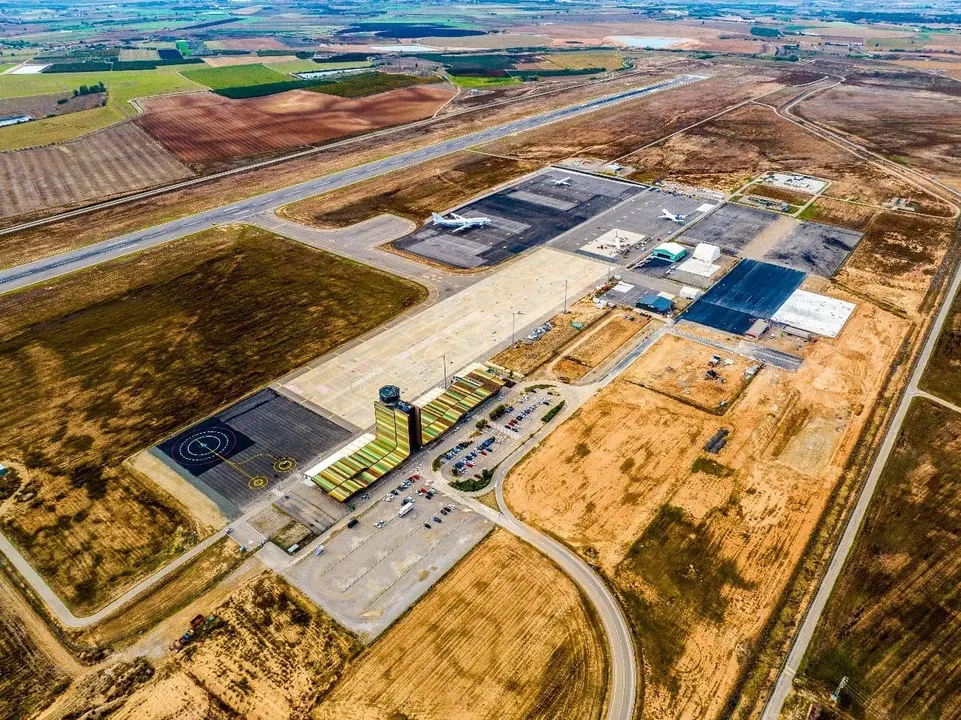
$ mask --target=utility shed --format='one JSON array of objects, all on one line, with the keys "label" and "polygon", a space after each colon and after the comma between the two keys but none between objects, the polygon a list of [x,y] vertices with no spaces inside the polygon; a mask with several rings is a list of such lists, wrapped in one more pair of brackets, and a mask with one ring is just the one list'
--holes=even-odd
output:
[{"label": "utility shed", "polygon": [[773,321],[815,334],[833,338],[838,335],[856,307],[853,303],[803,290],[795,290],[771,317]]},{"label": "utility shed", "polygon": [[687,255],[687,251],[683,246],[677,243],[671,242],[667,242],[656,247],[652,252],[652,256],[661,259],[667,260],[671,262],[677,262]]}]

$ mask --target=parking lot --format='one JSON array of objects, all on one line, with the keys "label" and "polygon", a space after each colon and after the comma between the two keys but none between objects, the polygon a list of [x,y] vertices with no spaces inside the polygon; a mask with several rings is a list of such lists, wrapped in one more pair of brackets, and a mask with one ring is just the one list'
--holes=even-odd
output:
[{"label": "parking lot", "polygon": [[[541,419],[560,399],[549,388],[541,388],[528,392],[523,392],[489,409],[484,416],[490,424],[476,437],[466,438],[455,444],[443,445],[444,452],[440,457],[441,471],[445,479],[449,481],[480,479],[483,470],[492,470],[533,432],[542,427]],[[504,404],[504,413],[494,419],[489,419],[489,412]]]},{"label": "parking lot", "polygon": [[454,267],[467,269],[493,265],[510,257],[547,242],[644,190],[637,185],[580,173],[550,169],[522,180],[508,187],[474,201],[457,209],[457,214],[470,218],[490,218],[491,225],[461,230],[439,227],[431,223],[394,243],[398,249]]},{"label": "parking lot", "polygon": [[782,216],[775,213],[731,203],[726,203],[708,216],[686,229],[678,241],[686,244],[695,245],[700,242],[713,244],[721,248],[722,252],[729,255],[736,255],[765,229]]},{"label": "parking lot", "polygon": [[[345,527],[329,539],[320,555],[309,553],[282,573],[340,623],[367,641],[372,640],[400,616],[493,528],[493,523],[475,512],[460,506],[447,495],[437,492],[430,498],[416,492],[422,483],[414,483],[388,501],[380,498],[361,514],[353,527]],[[412,498],[411,509],[402,516],[398,515],[405,497]],[[392,483],[379,483],[379,492],[385,493],[399,485],[399,481]]]},{"label": "parking lot", "polygon": [[807,222],[799,225],[790,233],[763,256],[766,261],[796,269],[806,273],[830,278],[835,274],[863,236],[864,233],[819,223]]}]

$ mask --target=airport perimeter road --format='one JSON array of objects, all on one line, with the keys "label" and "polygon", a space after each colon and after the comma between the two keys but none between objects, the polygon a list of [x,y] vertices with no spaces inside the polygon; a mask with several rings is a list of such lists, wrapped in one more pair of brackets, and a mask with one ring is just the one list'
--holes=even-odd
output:
[{"label": "airport perimeter road", "polygon": [[242,221],[269,210],[325,192],[366,180],[382,174],[414,165],[508,136],[537,128],[625,101],[676,88],[704,79],[697,75],[680,75],[672,79],[521,119],[331,174],[312,180],[139,231],[5,270],[0,272],[0,293],[5,293],[174,240],[221,224]]}]

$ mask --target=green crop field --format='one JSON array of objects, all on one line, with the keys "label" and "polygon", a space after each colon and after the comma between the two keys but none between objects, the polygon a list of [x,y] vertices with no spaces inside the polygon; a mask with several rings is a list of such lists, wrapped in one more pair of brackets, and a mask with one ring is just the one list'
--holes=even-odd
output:
[{"label": "green crop field", "polygon": [[269,63],[269,68],[281,73],[312,72],[369,67],[372,64],[368,61],[342,62],[320,63],[309,60],[297,60]]},{"label": "green crop field", "polygon": [[373,72],[349,76],[339,81],[314,87],[308,89],[315,92],[349,98],[363,97],[391,90],[422,84],[430,84],[440,82],[441,78],[434,76],[426,78],[401,74],[390,74]]},{"label": "green crop field", "polygon": [[70,91],[82,85],[92,85],[102,81],[107,86],[108,100],[106,106],[0,129],[0,152],[34,146],[65,142],[87,133],[135,116],[137,111],[130,100],[177,92],[204,90],[203,86],[197,84],[177,73],[175,65],[154,70],[87,73],[20,75],[0,75],[0,99]]},{"label": "green crop field", "polygon": [[460,87],[467,88],[481,88],[519,84],[522,82],[520,79],[508,76],[504,77],[463,76],[449,75],[450,80]]},{"label": "green crop field", "polygon": [[199,67],[195,69],[183,70],[181,74],[187,79],[216,91],[240,87],[248,87],[287,82],[291,80],[290,76],[271,69],[260,63],[231,66],[217,68],[211,67]]}]

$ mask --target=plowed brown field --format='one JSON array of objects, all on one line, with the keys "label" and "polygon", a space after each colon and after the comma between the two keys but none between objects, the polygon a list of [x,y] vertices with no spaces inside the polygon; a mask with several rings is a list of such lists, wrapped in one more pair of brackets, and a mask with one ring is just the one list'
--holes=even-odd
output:
[{"label": "plowed brown field", "polygon": [[208,92],[155,98],[147,101],[145,115],[135,121],[185,163],[208,163],[237,157],[255,155],[311,144],[429,117],[454,94],[448,84],[405,88],[362,98],[349,99],[307,91],[297,90],[264,97],[232,100]]},{"label": "plowed brown field", "polygon": [[189,177],[192,172],[134,124],[126,123],[59,146],[0,153],[0,219],[54,208],[75,205],[87,200],[102,199],[138,189],[155,186]]},{"label": "plowed brown field", "polygon": [[563,573],[530,546],[498,529],[404,618],[344,672],[344,677],[326,700],[314,709],[314,720],[385,720],[398,718],[480,720],[598,718],[603,710],[607,675],[604,641],[577,588]]}]

